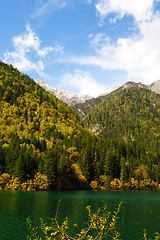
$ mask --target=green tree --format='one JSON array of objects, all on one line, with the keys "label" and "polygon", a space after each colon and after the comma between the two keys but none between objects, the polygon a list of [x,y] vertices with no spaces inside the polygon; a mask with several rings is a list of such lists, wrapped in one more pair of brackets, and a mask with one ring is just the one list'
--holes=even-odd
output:
[{"label": "green tree", "polygon": [[54,189],[56,185],[57,171],[57,163],[59,156],[58,149],[56,148],[54,149],[49,149],[46,154],[44,158],[44,174],[47,175],[47,176],[49,180],[51,185],[51,189]]},{"label": "green tree", "polygon": [[116,152],[113,148],[113,150],[111,149],[107,152],[106,156],[104,169],[105,173],[105,174],[111,176],[112,179],[117,178],[121,177],[120,176],[120,166],[119,159],[117,157]]}]

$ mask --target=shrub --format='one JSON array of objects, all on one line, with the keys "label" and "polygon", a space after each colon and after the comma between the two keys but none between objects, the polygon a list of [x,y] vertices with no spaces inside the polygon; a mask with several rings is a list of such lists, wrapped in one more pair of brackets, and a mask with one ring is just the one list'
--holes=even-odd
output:
[{"label": "shrub", "polygon": [[95,180],[91,182],[90,185],[92,189],[98,189],[98,181]]},{"label": "shrub", "polygon": [[3,189],[5,189],[6,185],[9,184],[11,176],[7,173],[3,173],[0,177],[0,187]]},{"label": "shrub", "polygon": [[49,190],[49,181],[47,176],[38,172],[35,176],[33,181],[34,189],[39,190]]}]

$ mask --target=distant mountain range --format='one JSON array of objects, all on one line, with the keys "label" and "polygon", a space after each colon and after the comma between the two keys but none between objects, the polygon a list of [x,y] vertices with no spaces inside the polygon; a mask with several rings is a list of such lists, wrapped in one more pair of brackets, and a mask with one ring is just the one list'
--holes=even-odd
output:
[{"label": "distant mountain range", "polygon": [[[88,95],[84,95],[80,96],[77,94],[73,92],[51,87],[49,84],[44,82],[44,81],[37,79],[36,78],[35,82],[42,87],[47,91],[50,93],[54,94],[57,98],[63,101],[70,106],[73,106],[77,104],[86,102],[87,101],[89,105],[88,99],[94,102],[96,102],[92,99],[99,99],[98,102],[98,103],[102,101],[106,96],[107,95],[113,92],[115,92],[125,88],[136,87],[138,87],[148,89],[156,93],[160,94],[160,80],[156,81],[149,85],[147,85],[140,83],[128,82],[119,87],[120,86],[117,86],[110,92],[105,93],[101,95],[97,98],[94,98]],[[95,106],[94,103],[93,105]],[[97,100],[95,101],[97,102]]]},{"label": "distant mountain range", "polygon": [[134,87],[144,88],[152,91],[156,93],[160,94],[160,80],[154,82],[151,84],[147,85],[140,83],[142,82],[136,83],[132,82],[128,82],[122,85],[120,88],[121,89],[127,88]]}]

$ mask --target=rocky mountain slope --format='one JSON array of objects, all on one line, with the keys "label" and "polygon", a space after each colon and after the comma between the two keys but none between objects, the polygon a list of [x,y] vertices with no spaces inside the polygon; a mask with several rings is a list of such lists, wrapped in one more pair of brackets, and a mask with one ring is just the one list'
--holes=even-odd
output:
[{"label": "rocky mountain slope", "polygon": [[45,89],[47,91],[53,94],[59,99],[63,101],[70,106],[72,106],[76,104],[85,102],[87,100],[91,99],[92,97],[88,95],[84,95],[80,96],[73,92],[69,91],[62,90],[58,88],[54,88],[52,87],[48,84],[42,81],[43,80],[36,79],[35,82]]},{"label": "rocky mountain slope", "polygon": [[148,88],[149,89],[154,92],[160,94],[160,80],[159,80],[157,81],[156,81],[153,83],[147,86]]}]

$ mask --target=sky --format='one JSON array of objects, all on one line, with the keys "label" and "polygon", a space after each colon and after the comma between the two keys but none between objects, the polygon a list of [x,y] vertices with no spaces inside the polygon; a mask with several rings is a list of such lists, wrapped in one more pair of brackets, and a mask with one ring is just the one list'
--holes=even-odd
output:
[{"label": "sky", "polygon": [[1,31],[0,44],[0,60],[6,63],[11,64],[20,71],[28,75],[34,79],[40,79],[47,83],[53,87],[75,92],[80,95],[87,94],[94,97],[112,90],[115,86],[123,84],[128,81],[141,82],[145,84],[149,84],[160,79],[160,0],[55,0],[1,0],[0,11],[0,27]]}]

